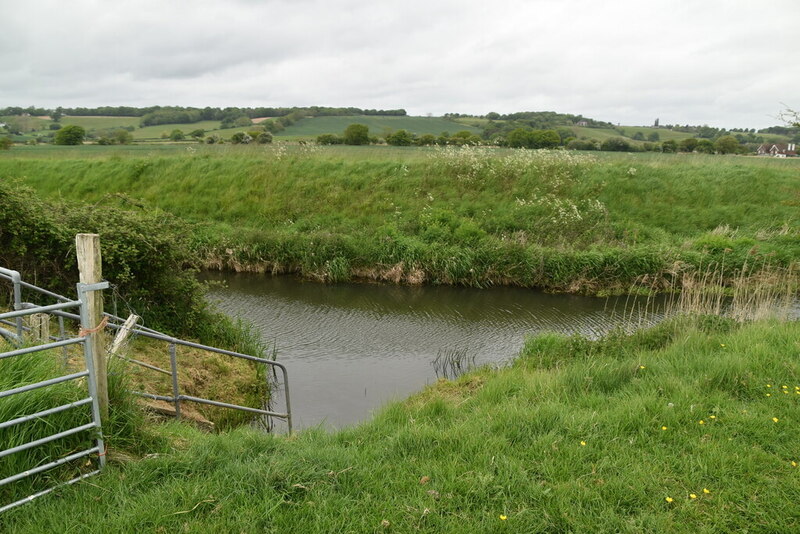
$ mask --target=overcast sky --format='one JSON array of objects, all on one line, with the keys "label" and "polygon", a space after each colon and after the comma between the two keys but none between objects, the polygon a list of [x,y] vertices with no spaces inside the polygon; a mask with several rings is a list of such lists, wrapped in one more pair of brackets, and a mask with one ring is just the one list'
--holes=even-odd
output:
[{"label": "overcast sky", "polygon": [[305,0],[203,0],[181,1],[157,0],[0,0],[0,106],[93,107],[104,105],[261,106],[352,106],[364,108],[406,108],[411,115],[552,110],[630,125],[650,125],[658,116],[662,124],[706,124],[722,127],[762,127],[780,123],[775,117],[785,104],[800,109],[800,0],[743,1],[735,0],[526,0],[405,0],[401,1]]}]

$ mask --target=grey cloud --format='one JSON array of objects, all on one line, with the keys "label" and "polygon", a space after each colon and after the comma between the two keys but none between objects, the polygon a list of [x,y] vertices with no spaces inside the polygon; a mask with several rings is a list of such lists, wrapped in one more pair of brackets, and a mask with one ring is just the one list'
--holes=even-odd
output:
[{"label": "grey cloud", "polygon": [[350,105],[366,107],[404,107],[413,113],[513,111],[549,109],[630,124],[649,124],[657,115],[663,122],[762,127],[773,123],[781,102],[793,99],[800,77],[792,59],[800,41],[793,26],[800,17],[800,4],[793,0],[772,0],[770,9],[781,16],[765,16],[763,8],[741,0],[674,0],[667,5],[624,0],[611,3],[588,0],[402,1],[383,2],[298,0],[172,1],[0,2],[0,60],[5,74],[0,78],[0,105],[104,105],[109,104],[254,105]]}]

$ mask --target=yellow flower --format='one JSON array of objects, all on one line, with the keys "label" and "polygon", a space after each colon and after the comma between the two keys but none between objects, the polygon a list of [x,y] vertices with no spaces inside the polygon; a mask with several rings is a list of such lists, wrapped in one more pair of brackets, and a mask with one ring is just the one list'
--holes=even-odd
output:
[{"label": "yellow flower", "polygon": [[668,427],[667,426],[663,426],[661,427],[662,431],[668,430],[667,429]]},{"label": "yellow flower", "polygon": [[503,521],[507,520],[507,516],[502,514],[500,516],[499,514],[499,519]]},{"label": "yellow flower", "polygon": [[711,492],[707,488],[703,488],[703,493],[706,494],[710,494]]},{"label": "yellow flower", "polygon": [[720,344],[721,347],[725,347],[727,345],[723,344]]},{"label": "yellow flower", "polygon": [[690,494],[689,495],[690,499],[696,499],[697,497],[697,495],[693,493],[692,493]]},{"label": "yellow flower", "polygon": [[791,461],[791,465],[794,467],[798,467],[796,466],[798,465],[796,461]]},{"label": "yellow flower", "polygon": [[584,441],[580,441],[580,445],[582,446],[586,446],[586,442]]},{"label": "yellow flower", "polygon": [[708,418],[712,419],[716,419],[716,416],[714,415],[710,415],[710,417]]},{"label": "yellow flower", "polygon": [[644,369],[647,368],[643,365],[640,365],[639,367],[640,369]]},{"label": "yellow flower", "polygon": [[780,386],[783,388],[781,389],[787,389],[787,386],[785,385]]},{"label": "yellow flower", "polygon": [[766,394],[767,397],[771,397],[771,394],[769,393]]},{"label": "yellow flower", "polygon": [[665,500],[668,503],[672,503],[674,499],[671,497],[666,497]]},{"label": "yellow flower", "polygon": [[772,420],[775,424],[776,423],[780,420],[776,417],[773,417]]},{"label": "yellow flower", "polygon": [[699,423],[700,425],[704,425],[705,423],[705,421],[704,420],[700,420]]},{"label": "yellow flower", "polygon": [[772,386],[771,384],[767,384],[766,386],[767,388],[771,388]]}]

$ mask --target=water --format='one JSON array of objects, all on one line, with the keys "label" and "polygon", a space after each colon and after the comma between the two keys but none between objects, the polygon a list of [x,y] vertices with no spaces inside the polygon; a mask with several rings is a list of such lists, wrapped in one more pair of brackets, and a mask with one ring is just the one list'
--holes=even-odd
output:
[{"label": "water", "polygon": [[438,379],[432,363],[440,353],[456,350],[464,352],[478,364],[503,365],[517,355],[527,336],[544,331],[582,334],[595,337],[625,323],[638,322],[638,318],[625,317],[624,310],[633,304],[629,298],[604,299],[567,295],[554,295],[521,288],[478,289],[446,287],[413,287],[360,284],[323,285],[287,277],[227,273],[206,275],[206,279],[225,280],[227,287],[214,287],[209,296],[225,312],[253,323],[267,342],[276,346],[279,360],[288,366],[295,428],[314,426],[339,427],[367,420],[372,412],[390,400],[403,398]]}]

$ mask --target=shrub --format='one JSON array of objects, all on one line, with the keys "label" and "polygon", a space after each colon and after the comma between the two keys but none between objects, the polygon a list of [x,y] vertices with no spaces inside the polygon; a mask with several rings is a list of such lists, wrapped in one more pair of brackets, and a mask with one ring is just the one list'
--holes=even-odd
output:
[{"label": "shrub", "polygon": [[343,138],[334,134],[322,134],[316,137],[316,143],[319,145],[332,145],[343,144],[344,142]]},{"label": "shrub", "polygon": [[605,151],[615,151],[626,152],[631,150],[631,146],[629,142],[625,139],[620,137],[612,137],[605,140],[600,146],[600,150]]},{"label": "shrub", "polygon": [[57,131],[54,137],[54,143],[57,145],[81,145],[86,137],[86,132],[84,128],[76,125],[68,125]]},{"label": "shrub", "polygon": [[10,149],[13,144],[13,142],[11,138],[6,136],[4,137],[0,137],[0,150],[6,150]]},{"label": "shrub", "polygon": [[398,146],[411,146],[414,142],[414,138],[411,133],[404,129],[400,129],[386,137],[386,140],[389,145]]},{"label": "shrub", "polygon": [[362,145],[369,144],[369,130],[368,126],[361,124],[351,124],[346,127],[343,134],[344,144],[351,145]]}]

